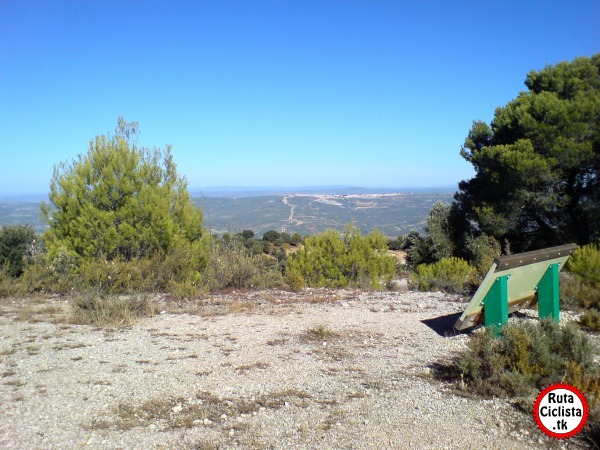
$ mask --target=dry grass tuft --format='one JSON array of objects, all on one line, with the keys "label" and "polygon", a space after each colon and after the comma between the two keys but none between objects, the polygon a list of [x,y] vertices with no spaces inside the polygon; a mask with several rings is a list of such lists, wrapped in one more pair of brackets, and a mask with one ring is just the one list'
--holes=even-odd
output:
[{"label": "dry grass tuft", "polygon": [[[262,408],[278,409],[286,405],[293,405],[299,407],[307,407],[310,397],[307,393],[294,389],[288,389],[283,391],[274,392],[254,399],[240,399],[220,398],[209,392],[203,391],[197,393],[195,398],[187,399],[181,397],[173,398],[158,398],[149,400],[137,405],[121,403],[112,410],[116,416],[114,423],[117,429],[127,430],[137,427],[145,427],[154,424],[161,429],[168,430],[201,426],[212,426],[242,415],[248,415],[258,411]],[[100,424],[87,424],[88,428],[108,423],[104,421]]]},{"label": "dry grass tuft", "polygon": [[310,341],[329,341],[336,337],[340,337],[340,333],[333,330],[326,324],[317,324],[304,331],[303,335],[303,339]]},{"label": "dry grass tuft", "polygon": [[234,369],[239,372],[244,372],[249,371],[255,369],[266,369],[271,366],[268,363],[259,361],[255,363],[239,366]]}]

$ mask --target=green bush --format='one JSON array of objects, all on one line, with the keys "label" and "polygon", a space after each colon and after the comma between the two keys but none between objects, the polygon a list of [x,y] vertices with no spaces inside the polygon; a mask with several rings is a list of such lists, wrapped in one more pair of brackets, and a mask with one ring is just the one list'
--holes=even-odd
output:
[{"label": "green bush", "polygon": [[446,292],[462,292],[471,280],[475,272],[474,268],[465,261],[459,258],[452,257],[450,258],[445,258],[433,264],[423,264],[418,266],[412,277],[412,281],[416,286],[418,290],[426,291],[433,290],[440,290]]},{"label": "green bush", "polygon": [[[452,366],[441,365],[436,373],[446,379],[451,378],[457,382],[460,389],[469,389],[480,395],[489,396],[513,397],[528,410],[539,391],[551,384],[562,381],[573,385],[584,393],[590,406],[589,421],[583,432],[588,439],[597,445],[600,441],[600,369],[595,361],[597,349],[586,334],[578,329],[576,325],[572,323],[562,326],[550,319],[537,322],[510,323],[502,328],[500,337],[496,338],[492,330],[487,330],[471,338],[465,351],[457,357]],[[592,321],[597,322],[597,315]]]},{"label": "green bush", "polygon": [[291,271],[287,271],[285,277],[285,281],[289,288],[294,291],[300,291],[305,287],[306,283],[304,277],[297,271],[293,270]]},{"label": "green bush", "polygon": [[13,277],[18,277],[23,273],[26,262],[26,258],[30,253],[30,247],[34,244],[36,237],[35,231],[29,226],[18,225],[14,226],[2,225],[0,232],[0,268],[4,268],[7,274]]},{"label": "green bush", "polygon": [[600,331],[600,311],[594,308],[584,311],[579,320],[579,323],[584,327],[592,331],[596,332]]},{"label": "green bush", "polygon": [[310,236],[305,239],[304,246],[296,253],[288,257],[287,264],[287,270],[297,273],[303,277],[308,286],[338,287],[344,288],[350,285],[366,288],[380,289],[386,286],[395,274],[395,258],[387,254],[387,238],[381,233],[374,231],[363,237],[356,227],[348,226],[342,234],[334,230],[329,230],[314,236]]},{"label": "green bush", "polygon": [[505,396],[527,396],[550,384],[569,378],[573,374],[573,367],[590,374],[597,370],[594,360],[596,349],[587,336],[572,324],[561,326],[552,320],[543,320],[537,323],[529,321],[515,324],[508,324],[501,329],[501,336],[497,339],[491,329],[473,337],[468,344],[468,348],[458,359],[457,363],[460,371],[470,386],[479,394]]},{"label": "green bush", "polygon": [[590,244],[579,247],[568,260],[566,269],[576,277],[581,283],[600,288],[600,246],[594,244]]},{"label": "green bush", "polygon": [[500,243],[492,237],[482,234],[476,237],[474,236],[468,235],[465,240],[465,248],[468,260],[477,270],[479,275],[483,278],[488,271],[495,258],[500,256],[501,252]]},{"label": "green bush", "polygon": [[434,242],[430,236],[422,236],[418,231],[412,231],[405,237],[403,249],[406,251],[406,268],[410,271],[414,271],[420,264],[431,264],[439,260],[436,255]]}]

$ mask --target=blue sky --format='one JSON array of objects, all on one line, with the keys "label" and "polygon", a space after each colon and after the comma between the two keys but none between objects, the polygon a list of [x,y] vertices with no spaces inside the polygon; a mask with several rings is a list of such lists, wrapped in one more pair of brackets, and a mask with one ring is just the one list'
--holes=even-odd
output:
[{"label": "blue sky", "polygon": [[491,120],[496,107],[504,105],[524,89],[525,75],[531,70],[600,51],[600,1],[385,1],[381,0],[263,1],[49,1],[1,0],[0,5],[0,196],[47,192],[54,165],[86,152],[91,138],[114,131],[118,116],[140,123],[140,144],[150,147],[172,144],[175,161],[191,187],[347,185],[371,187],[413,187],[452,186],[474,174],[471,167],[458,154],[473,119]]}]

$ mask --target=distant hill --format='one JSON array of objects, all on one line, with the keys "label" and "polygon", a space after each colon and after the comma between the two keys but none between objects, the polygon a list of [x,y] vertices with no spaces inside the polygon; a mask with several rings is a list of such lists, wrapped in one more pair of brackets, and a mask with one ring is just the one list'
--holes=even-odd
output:
[{"label": "distant hill", "polygon": [[[223,190],[220,197],[209,196],[205,193],[201,196],[194,196],[195,203],[203,209],[205,223],[214,233],[239,232],[245,229],[251,229],[259,236],[271,229],[293,233],[297,232],[303,235],[314,234],[330,228],[339,230],[352,221],[364,232],[368,232],[376,228],[388,236],[393,237],[405,234],[414,229],[422,231],[429,212],[436,201],[451,202],[453,194],[450,190],[443,192],[428,192],[424,190],[417,192],[389,193],[361,188],[331,187],[315,194],[309,187],[301,192],[274,194],[272,188],[268,191],[270,195],[259,196],[249,195],[249,191],[242,191],[244,195],[235,196],[232,190],[227,196]],[[33,226],[39,234],[47,228],[40,219],[40,202],[16,201],[0,201],[0,224],[27,224]]]},{"label": "distant hill", "polygon": [[214,232],[238,232],[244,229],[252,229],[258,236],[271,229],[291,233],[298,232],[303,235],[314,234],[330,228],[342,230],[347,223],[354,222],[364,233],[376,228],[392,238],[407,233],[414,229],[422,230],[430,210],[435,202],[451,202],[453,193],[440,193],[357,194],[340,195],[336,194],[296,194],[277,196],[230,198],[195,198],[196,203],[204,210],[205,221]]}]

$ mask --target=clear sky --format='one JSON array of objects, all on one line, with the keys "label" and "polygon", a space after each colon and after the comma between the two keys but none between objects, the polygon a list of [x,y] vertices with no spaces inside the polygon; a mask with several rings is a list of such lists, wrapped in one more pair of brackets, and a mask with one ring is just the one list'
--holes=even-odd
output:
[{"label": "clear sky", "polygon": [[54,165],[86,152],[91,138],[114,131],[119,116],[139,122],[141,144],[150,147],[172,144],[175,161],[191,187],[347,185],[371,187],[416,187],[451,186],[473,175],[472,167],[458,155],[473,120],[491,121],[495,108],[504,105],[525,89],[524,78],[529,71],[600,51],[600,4],[599,0],[489,1],[280,0],[262,1],[118,1],[100,0],[52,1],[0,0],[0,196],[47,192]]}]

